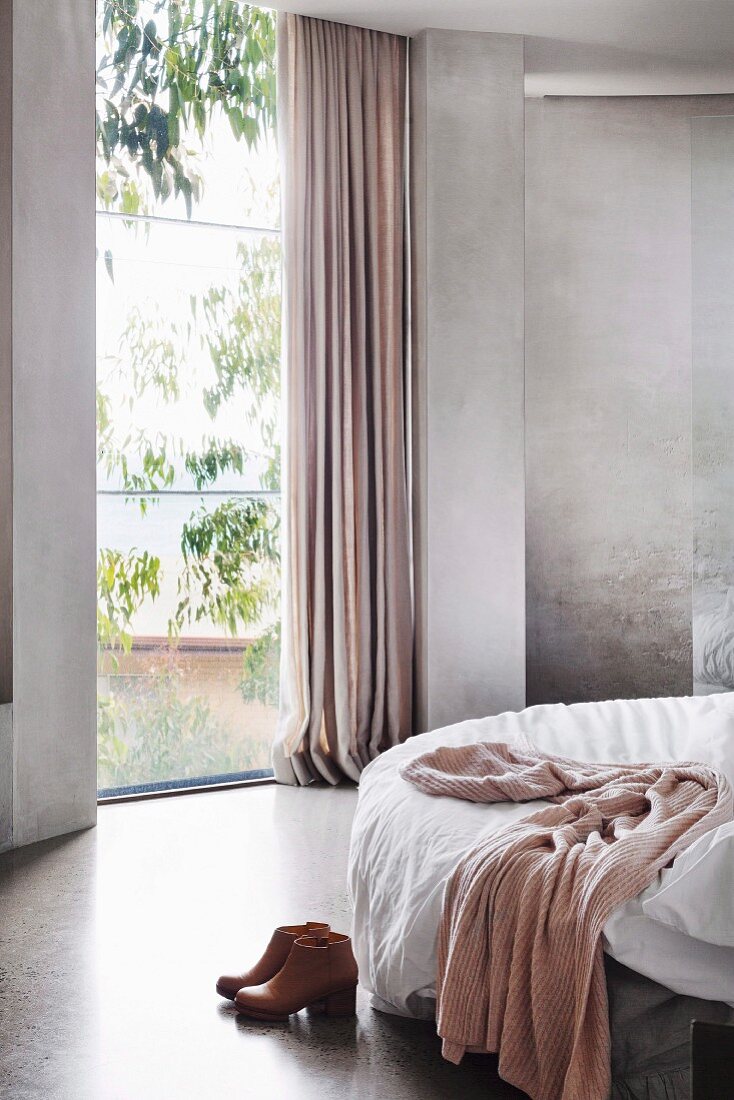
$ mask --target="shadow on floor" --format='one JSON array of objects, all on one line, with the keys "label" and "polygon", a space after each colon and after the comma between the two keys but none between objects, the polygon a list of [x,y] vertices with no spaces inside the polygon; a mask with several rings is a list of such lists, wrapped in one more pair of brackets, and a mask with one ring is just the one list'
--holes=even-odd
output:
[{"label": "shadow on floor", "polygon": [[375,1011],[369,1005],[367,996],[360,990],[357,1018],[344,1020],[332,1019],[305,1011],[290,1018],[288,1023],[266,1025],[239,1015],[228,1001],[216,1009],[223,1022],[231,1021],[243,1043],[267,1043],[272,1049],[273,1057],[288,1060],[300,1080],[316,1081],[322,1076],[324,1084],[314,1089],[313,1095],[374,1097],[383,1100],[406,1100],[459,1096],[487,1100],[525,1100],[525,1095],[498,1078],[496,1057],[488,1055],[467,1055],[458,1067],[446,1062],[441,1055],[440,1043],[433,1022],[408,1019]]}]

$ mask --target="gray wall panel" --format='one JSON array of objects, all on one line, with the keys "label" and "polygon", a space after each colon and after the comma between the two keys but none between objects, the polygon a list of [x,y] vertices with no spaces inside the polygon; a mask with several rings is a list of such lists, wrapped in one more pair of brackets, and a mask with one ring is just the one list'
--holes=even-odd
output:
[{"label": "gray wall panel", "polygon": [[12,22],[13,6],[11,0],[0,0],[0,705],[12,700],[12,334],[11,320],[12,308]]},{"label": "gray wall panel", "polygon": [[693,128],[693,312],[694,324],[693,355],[693,394],[694,530],[695,536],[694,585],[701,596],[727,588],[734,580],[734,346],[734,117],[708,117],[695,120]]},{"label": "gray wall panel", "polygon": [[416,547],[420,573],[418,615],[418,722],[424,728],[523,706],[525,691],[523,432],[523,41],[517,36],[428,30],[414,43],[412,80],[413,180],[415,210],[414,289],[416,430]]},{"label": "gray wall panel", "polygon": [[92,824],[96,817],[95,630],[95,446],[94,3],[90,0],[19,0],[14,5],[13,154],[13,240],[14,618],[13,724],[15,770],[13,843],[19,845]]},{"label": "gray wall panel", "polygon": [[691,274],[690,115],[732,110],[731,97],[529,100],[526,121],[526,362],[528,703],[691,692]]},{"label": "gray wall panel", "polygon": [[695,118],[692,129],[693,385],[693,609],[694,691],[701,692],[734,688],[728,654],[725,623],[731,599],[727,596],[734,580],[734,308],[734,116]]},{"label": "gray wall panel", "polygon": [[12,559],[12,288],[12,0],[0,0],[0,851],[10,846],[12,837],[13,749],[12,737]]}]

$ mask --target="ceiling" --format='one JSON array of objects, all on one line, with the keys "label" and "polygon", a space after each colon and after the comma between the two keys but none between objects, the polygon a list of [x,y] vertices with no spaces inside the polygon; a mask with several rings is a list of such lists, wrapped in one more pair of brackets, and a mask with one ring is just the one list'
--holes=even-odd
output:
[{"label": "ceiling", "polygon": [[304,14],[412,36],[425,28],[453,29],[521,34],[532,37],[527,44],[527,94],[668,94],[734,91],[734,2],[730,0],[286,0],[270,0],[270,6]]},{"label": "ceiling", "polygon": [[602,45],[633,48],[652,53],[672,54],[697,60],[729,50],[734,53],[734,4],[729,0],[289,0],[272,6],[300,13],[410,35],[428,27],[525,34]]}]

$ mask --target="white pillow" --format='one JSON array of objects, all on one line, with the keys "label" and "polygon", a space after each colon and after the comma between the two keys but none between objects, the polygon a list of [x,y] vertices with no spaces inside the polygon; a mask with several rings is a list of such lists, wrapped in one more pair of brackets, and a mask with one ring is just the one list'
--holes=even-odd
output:
[{"label": "white pillow", "polygon": [[[643,901],[643,910],[647,916],[700,940],[720,946],[734,947],[734,822],[729,822],[705,834],[676,858],[671,868],[662,871],[660,887],[653,896]],[[693,720],[680,758],[706,764],[724,776],[734,788],[734,698],[725,695],[709,711]]]},{"label": "white pillow", "polygon": [[653,919],[703,941],[719,946],[734,947],[734,822],[730,822],[705,834],[676,858],[671,868],[662,872],[660,889],[643,903],[643,912]]},{"label": "white pillow", "polygon": [[727,778],[734,790],[734,694],[710,696],[711,708],[704,713],[691,719],[691,724],[679,758],[686,761],[696,761],[707,765]]}]

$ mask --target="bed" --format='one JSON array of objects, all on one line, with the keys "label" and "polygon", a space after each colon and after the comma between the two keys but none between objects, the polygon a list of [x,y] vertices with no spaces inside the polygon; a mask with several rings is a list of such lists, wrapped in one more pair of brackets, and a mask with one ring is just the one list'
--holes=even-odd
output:
[{"label": "bed", "polygon": [[[723,694],[703,697],[539,706],[451,726],[411,739],[372,762],[362,776],[349,858],[349,884],[354,913],[353,942],[362,981],[377,1009],[423,1019],[434,1017],[435,1003],[436,940],[444,886],[456,863],[485,831],[496,829],[543,806],[543,802],[478,804],[426,795],[400,778],[397,770],[403,762],[440,745],[460,745],[486,740],[513,742],[528,736],[540,750],[587,761],[620,761],[700,759],[725,770],[734,784],[734,695]],[[687,1037],[690,1018],[734,1022],[734,948],[717,946],[685,935],[644,915],[643,902],[660,887],[657,882],[615,912],[604,928],[604,947],[607,957],[616,1100],[687,1099]],[[712,718],[732,721],[731,756],[708,759],[705,730]]]},{"label": "bed", "polygon": [[734,690],[734,588],[696,593],[694,598],[693,621],[693,661],[694,695],[705,695]]}]

